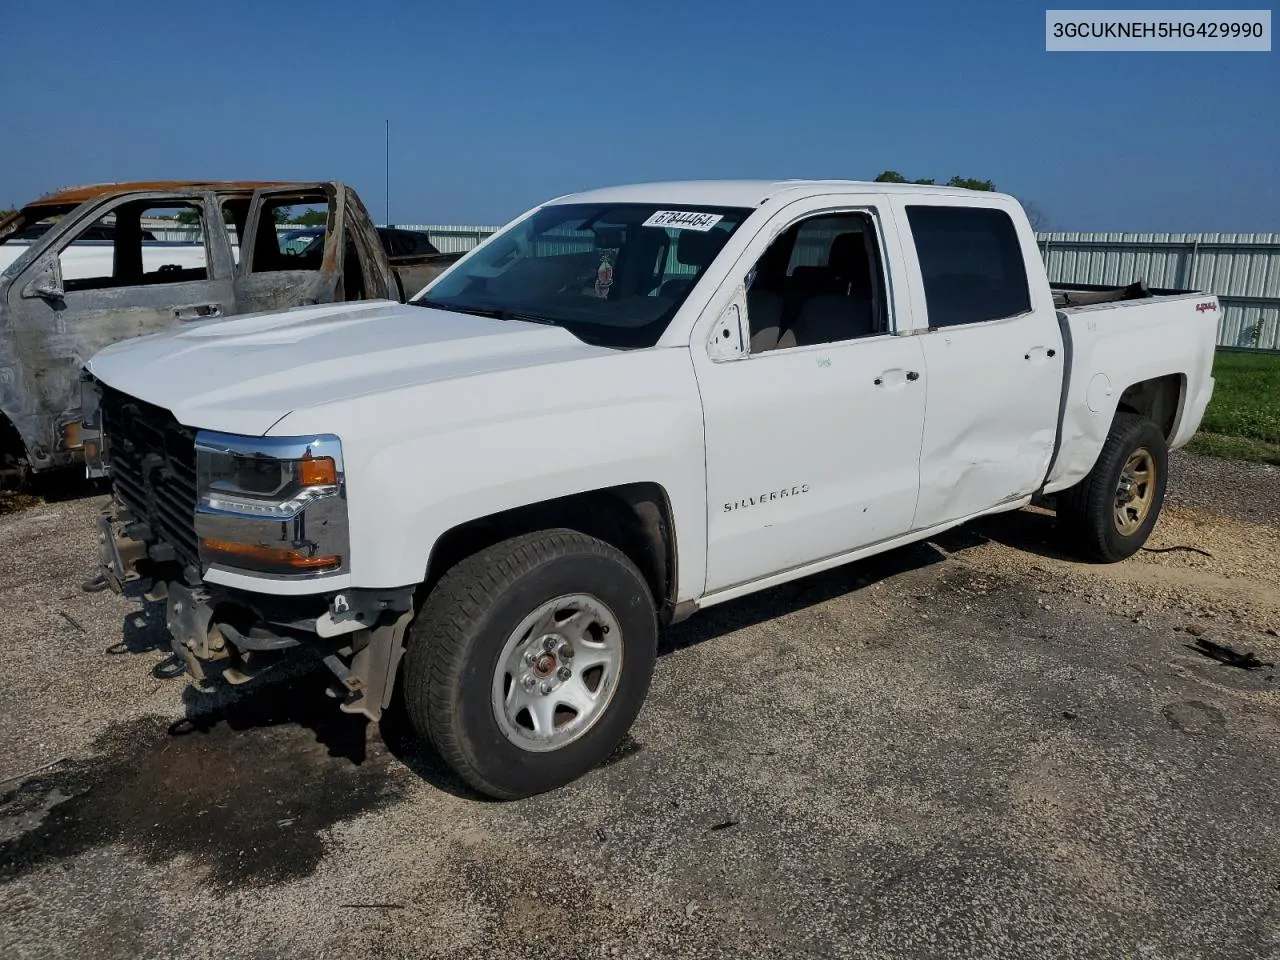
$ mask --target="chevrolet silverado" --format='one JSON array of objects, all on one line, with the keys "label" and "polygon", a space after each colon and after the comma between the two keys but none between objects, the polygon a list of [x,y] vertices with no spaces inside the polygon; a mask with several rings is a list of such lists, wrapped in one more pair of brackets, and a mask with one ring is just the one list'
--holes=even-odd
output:
[{"label": "chevrolet silverado", "polygon": [[116,589],[165,600],[174,649],[199,683],[249,681],[289,658],[311,656],[329,667],[343,709],[379,718],[399,680],[411,724],[475,790],[506,799],[555,788],[590,770],[613,750],[636,717],[649,687],[660,626],[718,603],[933,535],[977,517],[1054,498],[1063,535],[1087,559],[1118,562],[1141,548],[1161,512],[1170,451],[1193,437],[1211,394],[1217,299],[1198,292],[1050,288],[1027,216],[1011,196],[941,187],[836,181],[646,183],[567,196],[533,208],[451,266],[406,305],[383,300],[296,308],[183,327],[106,348],[89,363],[86,430],[113,485],[114,503],[100,523],[104,579]]}]

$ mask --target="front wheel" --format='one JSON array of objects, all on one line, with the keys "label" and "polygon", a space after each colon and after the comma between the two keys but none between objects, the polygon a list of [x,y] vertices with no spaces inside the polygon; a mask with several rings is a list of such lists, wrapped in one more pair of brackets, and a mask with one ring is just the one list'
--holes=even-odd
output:
[{"label": "front wheel", "polygon": [[1059,495],[1058,524],[1067,541],[1088,559],[1103,562],[1116,562],[1132,556],[1145,544],[1159,516],[1165,493],[1168,465],[1168,452],[1163,432],[1151,421],[1137,414],[1117,413],[1101,452],[1091,472],[1075,486]]},{"label": "front wheel", "polygon": [[405,662],[404,693],[406,709],[417,733],[432,742],[446,762],[474,789],[498,799],[515,799],[563,786],[596,766],[614,750],[635,719],[646,696],[656,656],[657,624],[653,599],[642,574],[624,554],[602,541],[566,529],[519,536],[477,553],[452,568],[436,585],[412,627]]}]

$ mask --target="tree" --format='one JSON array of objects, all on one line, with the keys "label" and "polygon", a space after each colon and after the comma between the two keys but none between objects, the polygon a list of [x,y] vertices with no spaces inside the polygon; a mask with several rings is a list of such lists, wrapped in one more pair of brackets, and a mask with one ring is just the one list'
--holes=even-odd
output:
[{"label": "tree", "polygon": [[978,191],[993,191],[996,189],[993,181],[989,180],[981,180],[954,176],[948,181],[947,186]]},{"label": "tree", "polygon": [[200,220],[200,215],[199,211],[191,208],[182,208],[176,215],[176,220],[180,223],[186,225],[196,224]]},{"label": "tree", "polygon": [[0,209],[0,221],[8,217],[17,212],[16,209],[10,208]]},{"label": "tree", "polygon": [[310,208],[295,218],[293,222],[300,225],[309,226],[324,226],[327,224],[328,214],[327,210],[323,209]]},{"label": "tree", "polygon": [[905,183],[911,183],[927,185],[932,185],[936,182],[932,179],[927,179],[909,180],[900,173],[892,170],[886,170],[877,176],[874,182]]},{"label": "tree", "polygon": [[[1049,219],[1045,211],[1032,201],[1018,198],[1034,231],[1042,232],[1049,230]],[[992,192],[997,189],[994,181],[956,176],[952,176],[947,182],[946,186],[971,190]],[[886,170],[874,178],[876,182],[925,184],[930,185],[936,182],[932,179],[924,179],[910,180],[897,171]]]},{"label": "tree", "polygon": [[328,214],[326,209],[309,208],[299,213],[293,207],[279,206],[273,209],[274,222],[278,225],[317,226],[323,226],[327,224]]},{"label": "tree", "polygon": [[[994,182],[990,180],[982,180],[957,176],[952,176],[946,186],[975,190],[992,191],[996,189]],[[933,185],[937,182],[933,178],[912,180],[893,170],[886,170],[877,176],[874,182],[905,183],[928,185]]]}]

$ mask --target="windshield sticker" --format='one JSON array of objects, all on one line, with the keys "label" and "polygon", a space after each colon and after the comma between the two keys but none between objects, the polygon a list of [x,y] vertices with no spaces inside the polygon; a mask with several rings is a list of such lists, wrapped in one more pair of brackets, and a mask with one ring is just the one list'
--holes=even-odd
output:
[{"label": "windshield sticker", "polygon": [[597,271],[595,286],[595,296],[602,299],[607,297],[613,282],[613,267],[608,254],[602,254],[600,264]]},{"label": "windshield sticker", "polygon": [[671,229],[685,229],[703,232],[711,230],[723,217],[723,215],[685,211],[658,210],[641,225],[648,227],[659,227]]}]

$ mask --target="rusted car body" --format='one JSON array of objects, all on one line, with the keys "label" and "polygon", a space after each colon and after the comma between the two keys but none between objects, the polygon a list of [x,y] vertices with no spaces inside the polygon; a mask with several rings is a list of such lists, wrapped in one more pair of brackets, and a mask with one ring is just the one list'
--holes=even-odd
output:
[{"label": "rusted car body", "polygon": [[[45,196],[0,221],[0,285],[0,484],[83,459],[79,375],[86,361],[109,343],[152,333],[175,324],[311,304],[370,299],[405,300],[462,254],[421,253],[392,255],[355,191],[341,183],[151,181],[78,187]],[[301,251],[281,248],[275,224],[289,208],[325,211],[324,237]],[[154,241],[154,228],[178,215],[173,221],[198,234],[198,241],[181,243]]]}]

